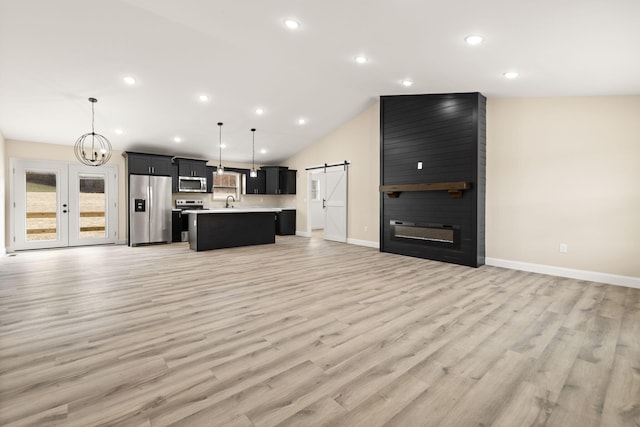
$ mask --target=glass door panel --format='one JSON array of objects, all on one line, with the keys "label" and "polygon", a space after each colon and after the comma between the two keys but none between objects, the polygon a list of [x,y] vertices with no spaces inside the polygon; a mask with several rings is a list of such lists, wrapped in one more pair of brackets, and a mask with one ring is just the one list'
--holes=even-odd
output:
[{"label": "glass door panel", "polygon": [[84,165],[72,164],[69,168],[69,205],[71,209],[69,216],[69,245],[73,246],[115,243],[117,235],[117,204],[116,171],[114,167],[102,166],[98,168]]},{"label": "glass door panel", "polygon": [[80,175],[79,180],[79,206],[80,224],[79,235],[80,239],[93,238],[104,238],[106,231],[106,204],[105,181],[103,176]]},{"label": "glass door panel", "polygon": [[10,160],[11,165],[13,186],[12,221],[14,233],[12,238],[15,249],[36,249],[68,246],[68,167],[61,163],[36,160]]},{"label": "glass door panel", "polygon": [[56,240],[58,235],[57,192],[57,177],[56,173],[46,172],[27,171],[25,174],[26,196],[26,241],[47,241]]}]

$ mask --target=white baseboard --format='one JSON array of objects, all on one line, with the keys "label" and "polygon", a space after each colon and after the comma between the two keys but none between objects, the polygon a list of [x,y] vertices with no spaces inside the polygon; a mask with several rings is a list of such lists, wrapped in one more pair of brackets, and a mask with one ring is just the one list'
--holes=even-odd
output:
[{"label": "white baseboard", "polygon": [[[369,241],[357,239],[349,238],[347,238],[347,244],[351,244],[379,249],[379,242]],[[312,237],[312,233],[297,230],[296,232],[296,236],[307,237]]]},{"label": "white baseboard", "polygon": [[528,263],[523,262],[491,258],[485,258],[485,264],[492,266],[537,273],[552,275],[556,276],[596,282],[640,289],[640,277],[625,276],[598,272],[565,268],[553,266]]},{"label": "white baseboard", "polygon": [[352,244],[356,245],[369,247],[379,249],[379,242],[369,241],[357,239],[348,238],[347,241],[348,244]]},{"label": "white baseboard", "polygon": [[116,244],[119,245],[125,245],[127,244],[127,240],[125,239],[120,239],[116,241]]}]

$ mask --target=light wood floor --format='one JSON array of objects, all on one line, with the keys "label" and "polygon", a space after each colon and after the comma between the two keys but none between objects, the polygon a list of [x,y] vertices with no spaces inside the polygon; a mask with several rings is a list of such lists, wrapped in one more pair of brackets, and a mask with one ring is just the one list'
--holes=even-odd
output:
[{"label": "light wood floor", "polygon": [[503,426],[640,426],[640,290],[488,267],[476,269],[381,253],[374,249],[288,236],[271,245],[195,253],[184,244],[132,248],[111,246],[28,252],[0,259],[0,425],[131,426]]}]

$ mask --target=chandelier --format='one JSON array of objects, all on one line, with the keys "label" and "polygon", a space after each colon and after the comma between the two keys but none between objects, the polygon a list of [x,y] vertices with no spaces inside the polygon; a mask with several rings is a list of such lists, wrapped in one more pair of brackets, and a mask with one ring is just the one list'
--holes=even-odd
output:
[{"label": "chandelier", "polygon": [[100,166],[106,164],[110,158],[112,153],[112,148],[110,143],[107,138],[102,135],[95,133],[94,128],[94,104],[98,102],[96,98],[88,98],[89,102],[91,102],[92,110],[92,125],[91,132],[84,134],[76,140],[74,149],[76,158],[82,163],[89,166]]}]

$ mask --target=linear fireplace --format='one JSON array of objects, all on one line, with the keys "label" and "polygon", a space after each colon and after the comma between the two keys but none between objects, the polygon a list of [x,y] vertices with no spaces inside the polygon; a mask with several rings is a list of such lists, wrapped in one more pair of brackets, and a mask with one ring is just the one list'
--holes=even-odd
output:
[{"label": "linear fireplace", "polygon": [[456,225],[432,224],[423,224],[404,221],[392,220],[390,222],[391,239],[415,243],[416,244],[426,244],[435,246],[454,247],[459,247],[460,243],[460,227]]}]

